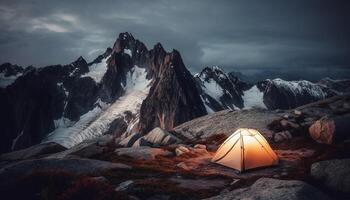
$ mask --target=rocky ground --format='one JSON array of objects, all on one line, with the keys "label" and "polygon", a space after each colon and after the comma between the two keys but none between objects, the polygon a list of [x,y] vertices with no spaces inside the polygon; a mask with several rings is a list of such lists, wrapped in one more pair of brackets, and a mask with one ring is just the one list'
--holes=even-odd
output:
[{"label": "rocky ground", "polygon": [[[269,111],[256,109],[236,111],[226,110],[201,117],[185,123],[168,132],[157,129],[142,137],[121,141],[108,135],[82,143],[68,150],[55,143],[40,144],[21,151],[0,155],[0,190],[4,196],[13,199],[156,199],[240,199],[244,198],[253,199],[350,199],[350,139],[345,133],[350,126],[343,122],[350,113],[350,95],[344,95],[306,105],[293,110],[281,111]],[[239,127],[246,127],[258,129],[270,143],[280,160],[278,166],[252,170],[242,173],[210,162],[218,146]]]}]

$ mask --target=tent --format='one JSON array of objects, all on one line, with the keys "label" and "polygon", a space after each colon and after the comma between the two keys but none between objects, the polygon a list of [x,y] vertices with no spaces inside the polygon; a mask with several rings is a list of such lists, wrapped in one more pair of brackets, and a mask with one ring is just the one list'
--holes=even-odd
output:
[{"label": "tent", "polygon": [[219,148],[215,155],[212,159],[212,162],[220,164],[241,171],[241,172],[250,169],[261,167],[276,165],[278,164],[278,157],[271,148],[266,140],[258,131],[253,129],[241,128],[236,131],[228,138],[224,142]]}]

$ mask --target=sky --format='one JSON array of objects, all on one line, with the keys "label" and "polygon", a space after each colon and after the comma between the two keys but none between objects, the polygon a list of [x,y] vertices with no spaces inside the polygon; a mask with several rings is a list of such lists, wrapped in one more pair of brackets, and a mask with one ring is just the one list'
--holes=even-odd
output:
[{"label": "sky", "polygon": [[130,32],[136,38],[144,42],[149,49],[159,41],[168,52],[174,49],[179,50],[186,65],[193,73],[206,66],[219,65],[227,71],[240,70],[244,71],[269,70],[299,70],[301,74],[304,69],[311,71],[337,69],[342,74],[349,72],[350,60],[350,1],[344,0],[295,0],[291,1],[271,0],[191,0],[130,0],[126,1],[54,0],[44,0],[40,1],[28,0],[0,0],[0,63],[9,62],[25,66],[31,65],[40,66],[55,64],[67,64],[82,56],[88,61],[92,60],[108,47],[112,46],[116,38],[120,32]]}]

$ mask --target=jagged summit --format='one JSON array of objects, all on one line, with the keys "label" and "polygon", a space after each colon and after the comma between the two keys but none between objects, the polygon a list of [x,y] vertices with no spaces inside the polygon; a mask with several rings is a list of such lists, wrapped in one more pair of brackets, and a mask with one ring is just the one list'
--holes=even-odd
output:
[{"label": "jagged summit", "polygon": [[198,87],[201,92],[201,97],[204,103],[207,107],[207,112],[213,112],[229,108],[233,110],[243,108],[243,101],[242,97],[243,93],[242,88],[239,88],[233,80],[221,69],[217,65],[212,67],[206,67],[199,73],[194,76],[197,81]]},{"label": "jagged summit", "polygon": [[179,124],[207,113],[200,99],[193,77],[186,68],[178,51],[166,52],[159,42],[150,50],[140,41],[134,38],[131,33],[120,33],[112,48],[107,48],[105,52],[89,63],[82,56],[68,65],[56,65],[33,69],[13,81],[11,87],[6,87],[1,93],[0,108],[5,111],[0,114],[1,121],[0,126],[4,136],[1,145],[1,152],[18,149],[45,141],[54,141],[68,147],[74,146],[84,140],[108,133],[118,137],[127,131],[146,133],[157,126],[169,130]]}]

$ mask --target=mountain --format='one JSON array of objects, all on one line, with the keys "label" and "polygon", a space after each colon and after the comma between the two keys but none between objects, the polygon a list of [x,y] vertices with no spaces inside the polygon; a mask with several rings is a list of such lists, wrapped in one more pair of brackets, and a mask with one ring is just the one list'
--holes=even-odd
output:
[{"label": "mountain", "polygon": [[198,93],[194,79],[183,63],[180,53],[175,50],[169,53],[164,50],[161,44],[157,44],[150,50],[141,42],[133,37],[130,33],[120,33],[112,48],[108,48],[105,52],[91,62],[87,63],[84,58],[80,57],[69,65],[56,65],[39,68],[30,67],[18,72],[18,77],[8,84],[0,88],[0,106],[2,111],[0,115],[1,143],[1,152],[19,149],[45,141],[51,141],[56,142],[66,147],[71,147],[85,140],[104,134],[113,134],[116,138],[126,131],[146,133],[158,126],[168,130],[179,124],[207,113]]},{"label": "mountain", "polygon": [[83,141],[107,134],[121,140],[132,137],[138,139],[157,127],[167,130],[171,130],[176,126],[193,119],[210,113],[226,109],[237,110],[254,108],[271,109],[290,109],[310,102],[345,93],[349,90],[349,80],[340,80],[324,79],[315,84],[308,81],[285,81],[281,79],[264,80],[255,84],[242,81],[239,74],[226,73],[218,67],[206,67],[199,73],[193,76],[187,69],[182,60],[180,53],[176,50],[167,53],[159,42],[151,49],[147,49],[144,43],[136,39],[129,33],[120,33],[112,47],[108,47],[105,52],[89,63],[82,56],[70,64],[62,65],[54,65],[38,68],[30,66],[25,68],[8,63],[0,65],[0,119],[1,141],[0,152],[6,152],[20,149],[44,142],[55,142],[67,148],[73,147]]},{"label": "mountain", "polygon": [[195,79],[197,83],[197,87],[200,92],[201,99],[205,105],[208,112],[214,112],[229,108],[233,110],[240,109],[244,107],[242,96],[244,87],[238,83],[241,83],[238,78],[231,77],[226,74],[223,70],[216,66],[212,67],[206,67],[199,73],[194,75]]},{"label": "mountain", "polygon": [[241,80],[242,74],[236,73],[226,73],[217,66],[212,67],[205,67],[201,72],[194,75],[201,97],[206,108],[209,113],[219,111],[225,109],[237,110],[241,109],[260,108],[272,110],[277,109],[290,109],[309,103],[324,99],[332,96],[339,95],[349,92],[350,81],[346,79],[340,80],[335,80],[328,78],[323,79],[315,83],[306,80],[292,81],[288,81],[280,79],[268,79],[260,81],[255,84],[246,82]]},{"label": "mountain", "polygon": [[293,108],[309,103],[320,100],[339,94],[329,88],[324,86],[320,84],[310,82],[305,80],[297,81],[285,81],[281,79],[272,79],[274,80],[267,79],[256,84],[257,88],[263,92],[263,101],[268,109],[289,109]]},{"label": "mountain", "polygon": [[9,63],[4,63],[0,65],[0,80],[1,78],[0,84],[0,88],[5,87],[11,84],[22,74],[24,70],[23,67]]}]

